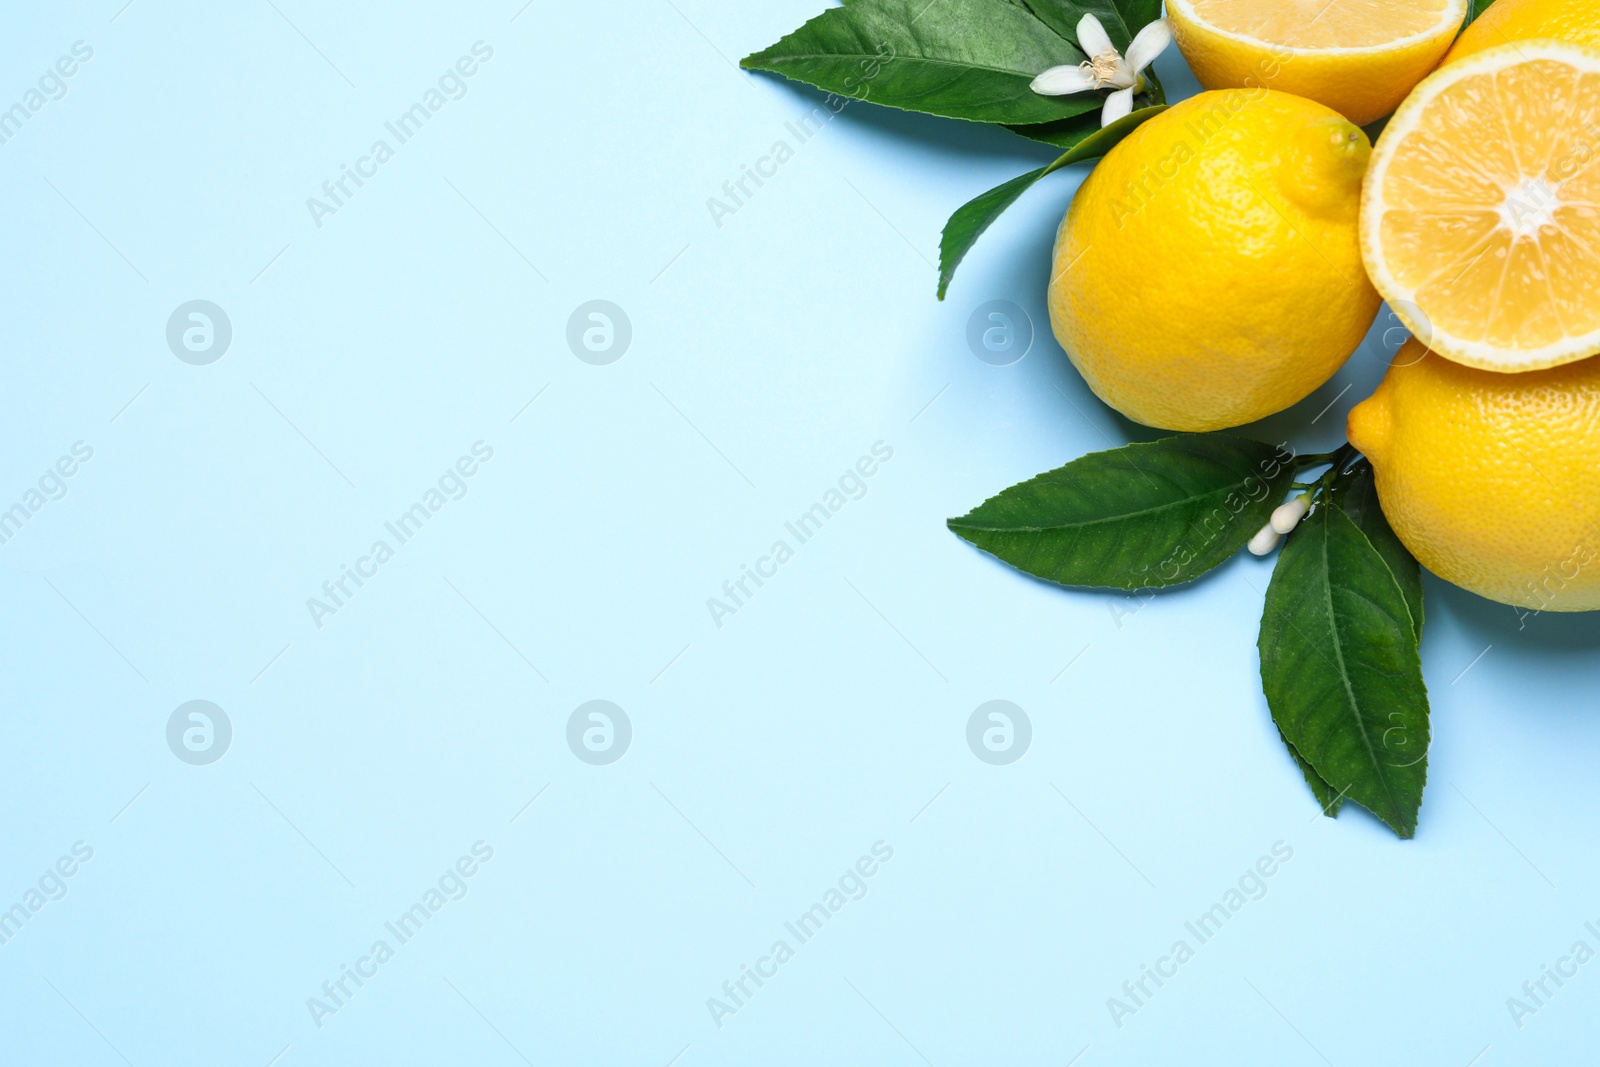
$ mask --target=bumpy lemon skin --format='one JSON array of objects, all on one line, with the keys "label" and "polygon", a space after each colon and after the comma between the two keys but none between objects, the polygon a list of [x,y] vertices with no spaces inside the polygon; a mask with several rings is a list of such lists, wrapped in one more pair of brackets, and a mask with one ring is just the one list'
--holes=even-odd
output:
[{"label": "bumpy lemon skin", "polygon": [[1600,49],[1600,3],[1595,0],[1498,0],[1460,35],[1444,58],[1443,63],[1448,63],[1497,46],[1519,41],[1538,39],[1553,39]]},{"label": "bumpy lemon skin", "polygon": [[1349,441],[1372,461],[1381,508],[1401,540],[1423,565],[1444,579],[1494,601],[1538,611],[1576,612],[1600,609],[1600,357],[1518,375],[1470,368],[1443,358],[1413,340],[1400,350],[1378,390],[1349,413]]},{"label": "bumpy lemon skin", "polygon": [[1288,408],[1329,379],[1360,344],[1381,303],[1363,270],[1357,230],[1360,188],[1371,146],[1362,132],[1326,107],[1295,96],[1263,90],[1201,93],[1150,119],[1110,152],[1085,180],[1058,229],[1048,300],[1054,334],[1097,396],[1135,422],[1164,429],[1201,432],[1238,426]]},{"label": "bumpy lemon skin", "polygon": [[1208,89],[1263,87],[1305,97],[1328,106],[1363,127],[1392,112],[1421,80],[1434,69],[1449,48],[1466,14],[1463,4],[1460,19],[1405,45],[1380,49],[1355,49],[1339,53],[1296,53],[1280,46],[1228,36],[1194,19],[1184,3],[1168,3],[1168,18],[1176,43],[1201,85]]}]

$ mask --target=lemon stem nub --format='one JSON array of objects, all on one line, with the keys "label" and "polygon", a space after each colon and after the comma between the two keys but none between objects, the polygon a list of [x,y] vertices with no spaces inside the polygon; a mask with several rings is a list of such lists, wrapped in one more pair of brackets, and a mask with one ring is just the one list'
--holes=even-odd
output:
[{"label": "lemon stem nub", "polygon": [[1301,494],[1276,508],[1270,517],[1269,526],[1271,530],[1280,535],[1288,535],[1308,513],[1311,501],[1311,494]]},{"label": "lemon stem nub", "polygon": [[1281,536],[1270,522],[1258,531],[1250,540],[1247,545],[1248,550],[1257,557],[1268,555],[1279,543]]}]

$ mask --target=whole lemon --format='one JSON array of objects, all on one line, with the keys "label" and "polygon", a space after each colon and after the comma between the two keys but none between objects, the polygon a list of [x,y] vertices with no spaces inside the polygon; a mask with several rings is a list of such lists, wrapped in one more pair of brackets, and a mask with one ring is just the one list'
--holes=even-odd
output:
[{"label": "whole lemon", "polygon": [[1171,430],[1206,431],[1238,426],[1280,411],[1302,399],[1332,376],[1361,342],[1381,303],[1363,268],[1357,227],[1361,184],[1371,147],[1363,132],[1327,107],[1287,94],[1258,89],[1201,93],[1148,120],[1113,149],[1085,180],[1058,229],[1048,299],[1054,334],[1097,396],[1138,423]]},{"label": "whole lemon", "polygon": [[1468,11],[1464,0],[1168,0],[1167,9],[1175,40],[1202,86],[1211,89],[1260,86],[1304,96],[1332,107],[1356,123],[1364,126],[1393,111],[1448,50]]},{"label": "whole lemon", "polygon": [[1401,349],[1377,392],[1354,408],[1348,418],[1349,440],[1372,461],[1381,508],[1399,537],[1423,565],[1444,579],[1498,602],[1544,611],[1585,611],[1600,608],[1600,357],[1542,370],[1508,374],[1467,367],[1438,356],[1414,339]]},{"label": "whole lemon", "polygon": [[1443,60],[1447,63],[1498,46],[1519,41],[1544,38],[1600,48],[1600,5],[1594,0],[1499,0],[1461,33]]}]

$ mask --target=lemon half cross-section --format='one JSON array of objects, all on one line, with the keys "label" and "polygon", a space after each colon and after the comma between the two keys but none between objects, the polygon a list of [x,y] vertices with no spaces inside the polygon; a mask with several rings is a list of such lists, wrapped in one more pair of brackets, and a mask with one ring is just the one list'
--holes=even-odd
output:
[{"label": "lemon half cross-section", "polygon": [[1365,182],[1361,221],[1363,255],[1373,282],[1402,320],[1436,352],[1458,363],[1491,371],[1516,372],[1556,366],[1600,353],[1600,51],[1549,40],[1497,47],[1443,67],[1418,86],[1379,138]]},{"label": "lemon half cross-section", "polygon": [[1177,44],[1202,85],[1208,89],[1264,87],[1303,96],[1330,107],[1362,126],[1392,112],[1444,55],[1466,15],[1466,0],[1168,0],[1167,10]]}]

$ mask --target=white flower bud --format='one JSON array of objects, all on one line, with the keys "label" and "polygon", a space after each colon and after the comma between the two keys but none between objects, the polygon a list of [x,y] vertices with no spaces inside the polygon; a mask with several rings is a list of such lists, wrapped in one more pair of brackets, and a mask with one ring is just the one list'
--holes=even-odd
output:
[{"label": "white flower bud", "polygon": [[1264,556],[1270,553],[1279,543],[1281,536],[1270,523],[1261,528],[1250,540],[1247,545],[1248,550],[1255,556]]},{"label": "white flower bud", "polygon": [[1292,531],[1308,512],[1310,504],[1310,494],[1302,494],[1281,505],[1275,509],[1270,518],[1270,527],[1280,535],[1286,535]]}]

